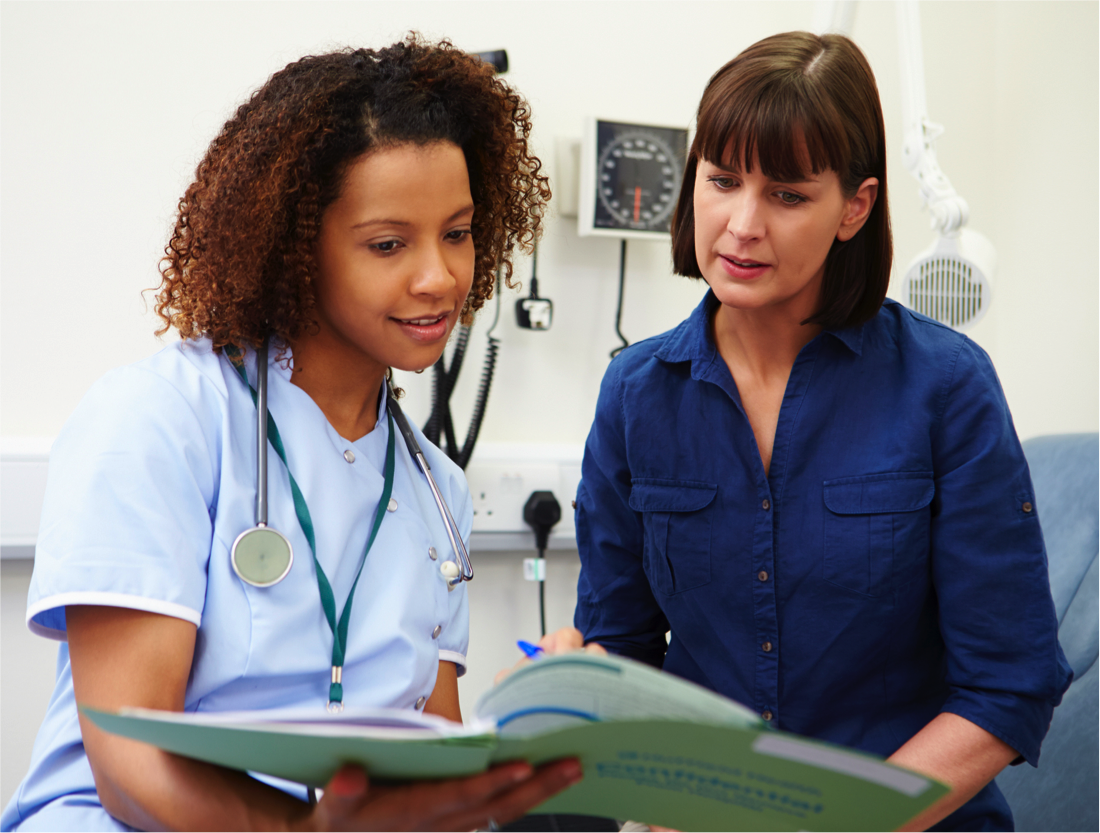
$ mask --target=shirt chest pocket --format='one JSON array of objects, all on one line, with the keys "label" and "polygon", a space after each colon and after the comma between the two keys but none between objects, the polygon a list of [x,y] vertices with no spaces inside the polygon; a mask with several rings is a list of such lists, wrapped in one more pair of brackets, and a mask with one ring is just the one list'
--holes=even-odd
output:
[{"label": "shirt chest pocket", "polygon": [[868,596],[878,596],[890,591],[894,578],[926,562],[930,544],[930,506],[935,490],[932,472],[901,472],[858,476],[824,481],[824,577],[826,581]]},{"label": "shirt chest pocket", "polygon": [[633,480],[629,503],[630,507],[643,515],[644,538],[643,567],[652,587],[664,595],[677,594],[709,583],[711,570],[711,534],[713,506],[717,485],[691,481],[662,480],[645,478]]}]

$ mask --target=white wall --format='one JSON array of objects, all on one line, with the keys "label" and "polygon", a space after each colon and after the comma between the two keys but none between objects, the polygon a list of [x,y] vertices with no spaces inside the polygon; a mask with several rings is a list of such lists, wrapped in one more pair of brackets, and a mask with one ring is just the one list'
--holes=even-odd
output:
[{"label": "white wall", "polygon": [[[159,349],[140,290],[157,284],[156,263],[172,223],[174,206],[208,141],[236,105],[271,73],[302,54],[345,45],[384,45],[411,27],[474,51],[507,48],[513,68],[507,77],[533,104],[536,146],[552,171],[556,138],[580,136],[582,116],[687,125],[708,76],[738,51],[766,34],[812,26],[815,11],[809,2],[587,2],[4,3],[0,8],[0,180],[0,436],[54,436],[89,385],[108,369]],[[972,208],[971,226],[992,239],[1000,255],[991,312],[971,333],[996,361],[1021,436],[1098,429],[1098,111],[1097,4],[1090,2],[947,2],[922,4],[929,115],[948,129],[936,146],[942,166]],[[494,442],[583,443],[614,334],[618,247],[616,241],[576,237],[572,222],[551,218],[539,257],[540,290],[555,301],[554,329],[538,334],[516,329],[506,296],[498,377],[481,437]],[[474,587],[472,667],[461,688],[467,710],[498,667],[514,659],[510,637],[534,633],[533,588],[520,578],[519,555],[483,555]],[[30,752],[17,733],[43,709],[37,679],[53,654],[52,644],[9,634],[25,598],[25,577],[7,562],[3,570],[2,801],[6,801]],[[622,329],[635,341],[681,321],[702,295],[703,285],[671,276],[666,246],[631,242]],[[900,109],[894,11],[890,3],[862,3],[852,32],[877,71],[894,160],[898,160]],[[899,267],[933,241],[909,175],[894,161],[889,172]],[[559,553],[550,564],[551,628],[569,621],[577,564]],[[454,405],[459,414],[469,413],[485,325],[481,325]],[[405,380],[413,416],[427,410],[427,374]]]}]

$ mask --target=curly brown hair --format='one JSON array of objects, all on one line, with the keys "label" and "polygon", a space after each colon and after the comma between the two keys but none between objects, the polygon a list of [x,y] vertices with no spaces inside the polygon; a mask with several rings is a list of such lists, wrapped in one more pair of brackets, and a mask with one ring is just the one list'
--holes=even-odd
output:
[{"label": "curly brown hair", "polygon": [[216,350],[228,345],[257,347],[268,334],[289,345],[314,326],[315,243],[325,209],[339,196],[345,171],[365,154],[381,147],[451,141],[464,151],[475,209],[472,227],[475,255],[474,280],[461,315],[466,324],[492,295],[498,266],[511,287],[511,251],[518,245],[529,250],[537,235],[550,190],[539,159],[529,151],[530,111],[526,102],[495,74],[492,66],[446,42],[425,43],[414,32],[398,43],[380,50],[358,49],[302,58],[275,74],[241,106],[210,145],[178,207],[178,217],[162,263],[155,309],[164,322],[157,335],[174,326],[183,338],[210,337]]}]

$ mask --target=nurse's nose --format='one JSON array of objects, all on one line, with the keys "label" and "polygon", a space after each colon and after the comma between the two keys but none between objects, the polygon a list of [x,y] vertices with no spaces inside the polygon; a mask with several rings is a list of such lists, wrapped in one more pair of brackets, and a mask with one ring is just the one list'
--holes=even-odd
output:
[{"label": "nurse's nose", "polygon": [[423,250],[415,265],[415,274],[412,281],[411,289],[414,294],[422,294],[434,296],[443,296],[453,289],[457,282],[455,277],[451,270],[449,260],[442,246],[430,245]]},{"label": "nurse's nose", "polygon": [[758,197],[744,193],[732,201],[730,217],[727,226],[727,231],[740,242],[747,242],[757,240],[763,237],[765,232],[764,217],[761,203]]}]

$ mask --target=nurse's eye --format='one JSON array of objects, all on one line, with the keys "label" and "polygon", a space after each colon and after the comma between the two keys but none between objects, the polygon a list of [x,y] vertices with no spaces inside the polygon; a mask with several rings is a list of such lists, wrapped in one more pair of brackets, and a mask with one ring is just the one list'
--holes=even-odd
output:
[{"label": "nurse's eye", "polygon": [[399,240],[384,240],[369,244],[370,248],[383,254],[389,254],[395,251],[401,244]]},{"label": "nurse's eye", "polygon": [[463,242],[471,237],[472,233],[471,229],[456,229],[446,233],[445,239],[455,242]]},{"label": "nurse's eye", "polygon": [[781,202],[786,205],[796,205],[805,202],[805,197],[792,192],[781,191],[777,193],[777,195]]},{"label": "nurse's eye", "polygon": [[737,184],[733,177],[717,175],[707,177],[707,181],[712,183],[720,190],[730,190]]}]

